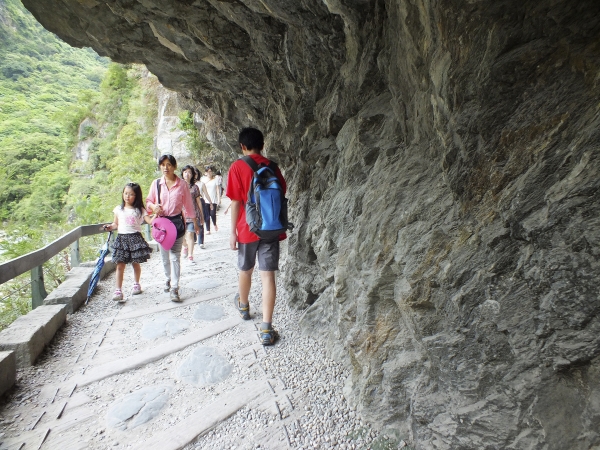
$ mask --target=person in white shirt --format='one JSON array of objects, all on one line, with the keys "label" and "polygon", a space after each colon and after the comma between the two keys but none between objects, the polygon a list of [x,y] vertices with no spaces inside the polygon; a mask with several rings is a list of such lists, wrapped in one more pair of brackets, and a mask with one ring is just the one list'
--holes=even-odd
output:
[{"label": "person in white shirt", "polygon": [[122,203],[113,210],[114,218],[112,223],[103,225],[102,229],[109,231],[118,230],[118,235],[113,245],[112,260],[117,265],[116,272],[116,289],[113,297],[114,301],[123,302],[124,298],[122,290],[122,286],[126,264],[132,263],[134,274],[134,282],[131,294],[136,295],[142,292],[140,284],[141,268],[140,264],[147,261],[150,257],[152,251],[146,241],[141,234],[141,225],[145,220],[148,224],[151,220],[144,208],[142,191],[138,183],[127,183],[122,192]]},{"label": "person in white shirt", "polygon": [[[217,206],[221,200],[220,190],[217,181],[216,174],[213,166],[208,166],[207,171],[207,180],[205,183],[209,198],[205,200],[207,204],[205,211],[204,210],[206,220],[205,221],[207,234],[210,234],[210,221],[212,220],[215,231],[218,231],[218,227],[216,217]],[[209,216],[211,220],[207,220]]]},{"label": "person in white shirt", "polygon": [[220,208],[222,195],[223,195],[223,178],[221,174],[221,171],[216,171],[216,175],[215,178],[217,179],[217,183],[219,195],[218,209]]}]

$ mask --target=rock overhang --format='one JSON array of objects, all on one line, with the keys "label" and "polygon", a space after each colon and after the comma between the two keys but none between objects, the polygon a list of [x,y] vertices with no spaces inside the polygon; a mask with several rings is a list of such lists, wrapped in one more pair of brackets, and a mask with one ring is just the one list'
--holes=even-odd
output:
[{"label": "rock overhang", "polygon": [[[278,159],[289,180],[293,221],[299,226],[290,238],[286,279],[294,303],[307,310],[306,327],[321,327],[332,352],[353,369],[347,393],[376,422],[409,436],[418,446],[451,448],[467,441],[471,447],[521,445],[558,447],[597,445],[599,437],[592,425],[600,416],[595,407],[600,348],[597,319],[600,240],[599,209],[598,84],[600,3],[593,1],[492,2],[328,1],[235,0],[225,1],[27,1],[23,2],[45,26],[74,46],[89,46],[119,62],[143,62],[164,85],[198,101],[199,106],[216,114],[226,137],[234,143],[238,126],[255,125],[268,132],[268,151]],[[579,426],[564,416],[564,411],[577,415]]]}]

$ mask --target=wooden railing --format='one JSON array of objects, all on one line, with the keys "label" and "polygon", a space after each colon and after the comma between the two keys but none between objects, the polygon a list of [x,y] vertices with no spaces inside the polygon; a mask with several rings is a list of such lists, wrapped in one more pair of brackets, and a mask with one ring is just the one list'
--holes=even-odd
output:
[{"label": "wooden railing", "polygon": [[47,295],[44,284],[43,269],[43,264],[69,246],[71,246],[71,266],[75,267],[80,264],[79,247],[79,238],[85,237],[106,232],[100,230],[101,224],[79,226],[41,249],[32,252],[4,263],[0,264],[0,284],[4,283],[28,271],[31,271],[31,280],[32,308],[42,305]]}]

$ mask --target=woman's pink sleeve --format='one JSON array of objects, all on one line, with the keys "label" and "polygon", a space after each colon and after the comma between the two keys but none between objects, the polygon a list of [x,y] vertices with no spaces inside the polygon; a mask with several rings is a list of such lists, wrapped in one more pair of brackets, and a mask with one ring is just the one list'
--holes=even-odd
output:
[{"label": "woman's pink sleeve", "polygon": [[157,180],[153,181],[149,189],[149,191],[148,195],[146,199],[146,209],[148,213],[152,214],[152,209],[150,205],[152,205],[152,206],[156,204],[156,181]]},{"label": "woman's pink sleeve", "polygon": [[191,194],[186,182],[182,184],[183,209],[185,210],[185,217],[191,219],[195,218],[195,211]]}]

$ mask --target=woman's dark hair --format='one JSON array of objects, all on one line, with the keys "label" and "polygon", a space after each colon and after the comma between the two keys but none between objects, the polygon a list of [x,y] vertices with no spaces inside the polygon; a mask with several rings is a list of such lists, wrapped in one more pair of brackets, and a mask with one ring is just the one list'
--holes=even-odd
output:
[{"label": "woman's dark hair", "polygon": [[253,150],[257,152],[263,151],[264,143],[264,139],[263,135],[261,131],[257,129],[248,127],[249,128],[244,128],[240,131],[238,139],[238,144],[242,144],[249,150]]},{"label": "woman's dark hair", "polygon": [[175,168],[177,168],[177,164],[176,160],[174,156],[170,154],[164,154],[158,158],[158,166],[160,169],[160,166],[165,159],[168,159],[171,165]]},{"label": "woman's dark hair", "polygon": [[197,167],[193,167],[196,174],[196,180],[199,181],[201,177],[201,175],[199,169]]},{"label": "woman's dark hair", "polygon": [[191,177],[190,182],[190,186],[193,186],[195,183],[197,179],[196,171],[195,167],[194,167],[190,165],[187,165],[182,169],[181,174],[181,178],[184,179],[183,175],[186,170],[190,170],[192,176]]},{"label": "woman's dark hair", "polygon": [[[122,194],[127,187],[131,188],[135,195],[135,199],[133,205],[134,209],[136,209],[140,216],[142,215],[145,208],[144,206],[143,197],[142,191],[140,185],[136,183],[131,182],[127,183],[123,189]],[[121,207],[122,211],[124,209],[125,203],[124,199],[122,197],[122,202]]]}]

